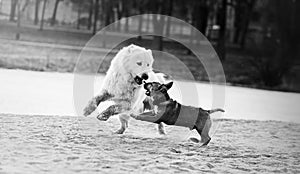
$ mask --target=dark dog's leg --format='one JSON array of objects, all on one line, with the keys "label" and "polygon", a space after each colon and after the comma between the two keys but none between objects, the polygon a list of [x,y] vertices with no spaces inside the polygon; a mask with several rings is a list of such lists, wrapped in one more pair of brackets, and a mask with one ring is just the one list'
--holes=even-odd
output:
[{"label": "dark dog's leg", "polygon": [[203,143],[202,146],[205,146],[210,142],[211,138],[209,135],[209,131],[211,127],[211,123],[212,125],[211,120],[209,116],[204,124],[204,128],[202,125],[196,125],[195,127],[197,131],[201,137],[201,142]]},{"label": "dark dog's leg", "polygon": [[[152,101],[150,97],[145,97],[147,98],[143,101],[144,107],[144,112],[146,109],[151,110],[154,108],[154,107],[152,103]],[[158,126],[158,133],[162,135],[163,135],[167,134],[165,132],[164,125],[163,123],[159,123]]]},{"label": "dark dog's leg", "polygon": [[84,116],[87,116],[91,114],[97,107],[100,103],[109,99],[113,97],[113,96],[106,91],[101,92],[100,94],[93,98],[89,101],[87,106],[84,109],[84,113],[83,111]]}]

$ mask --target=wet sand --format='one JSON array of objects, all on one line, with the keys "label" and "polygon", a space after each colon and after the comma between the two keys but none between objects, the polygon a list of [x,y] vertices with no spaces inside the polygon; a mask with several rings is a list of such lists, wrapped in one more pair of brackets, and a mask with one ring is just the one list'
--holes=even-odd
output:
[{"label": "wet sand", "polygon": [[[214,124],[220,126],[212,136],[212,140],[208,147],[204,148],[187,140],[188,130],[171,127],[167,127],[167,136],[158,135],[154,124],[134,120],[130,121],[128,130],[122,135],[112,134],[119,126],[118,118],[112,118],[106,122],[101,122],[92,117],[46,116],[27,116],[0,114],[0,173],[128,173],[247,173],[300,173],[300,124],[274,121],[228,120],[230,119],[215,120]],[[182,135],[181,139],[171,138],[175,134]]]}]

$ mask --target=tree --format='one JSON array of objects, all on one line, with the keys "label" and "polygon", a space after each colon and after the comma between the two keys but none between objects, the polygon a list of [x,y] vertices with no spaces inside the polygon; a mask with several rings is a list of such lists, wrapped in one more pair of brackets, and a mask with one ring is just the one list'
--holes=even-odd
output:
[{"label": "tree", "polygon": [[204,36],[206,33],[207,24],[208,20],[209,10],[208,5],[206,0],[200,0],[202,1],[197,0],[193,2],[192,19],[192,23]]},{"label": "tree", "polygon": [[[142,34],[143,20],[144,9],[145,5],[143,4],[137,4],[137,8],[139,13],[139,17],[138,21],[139,19],[138,26],[138,36],[139,34],[138,39],[139,40],[141,40],[142,39],[141,34]],[[140,1],[142,2],[138,2],[140,3],[144,3],[147,1]]]},{"label": "tree", "polygon": [[262,17],[261,21],[263,30],[263,38],[262,43],[260,43],[254,51],[255,58],[252,63],[258,72],[261,79],[263,83],[267,86],[272,87],[280,85],[284,76],[288,73],[294,64],[295,60],[299,57],[300,42],[298,38],[300,37],[300,24],[298,23],[300,14],[299,10],[295,10],[300,8],[300,1],[288,0],[283,1],[279,0],[267,0],[262,10]]},{"label": "tree", "polygon": [[235,22],[234,24],[235,28],[234,39],[234,43],[240,44],[241,48],[244,48],[247,34],[248,33],[249,25],[256,2],[256,0],[245,0],[247,1],[236,0],[235,3],[234,7],[235,11]]},{"label": "tree", "polygon": [[77,29],[80,29],[80,22],[81,18],[80,20],[81,16],[82,5],[82,1],[78,1],[77,8]]},{"label": "tree", "polygon": [[37,25],[39,20],[39,15],[38,17],[39,11],[40,0],[35,0],[35,12],[34,21],[34,25]]},{"label": "tree", "polygon": [[40,30],[43,30],[44,20],[45,11],[46,7],[47,0],[44,0],[43,5],[42,15],[41,19]]},{"label": "tree", "polygon": [[97,30],[97,23],[98,19],[99,5],[99,0],[95,0],[94,13],[94,17],[93,30],[93,34],[96,34]]},{"label": "tree", "polygon": [[122,0],[122,6],[123,4],[122,12],[123,14],[121,15],[125,17],[125,25],[124,29],[126,33],[127,32],[129,31],[129,23],[128,19],[129,15],[129,11],[131,7],[131,3],[130,2],[132,1]]},{"label": "tree", "polygon": [[[21,10],[23,14],[24,11],[25,13],[26,8],[30,5],[30,0],[25,0],[25,2]],[[22,2],[22,1],[21,0],[21,2]]]},{"label": "tree", "polygon": [[18,0],[11,0],[11,3],[10,16],[9,20],[11,21],[15,21],[16,8],[18,3]]},{"label": "tree", "polygon": [[165,17],[157,15],[153,15],[152,22],[153,20],[154,34],[156,34],[152,37],[154,37],[152,43],[152,48],[158,50],[162,51],[163,49],[163,42],[162,38],[163,39],[161,35],[163,34],[164,25],[165,21]]},{"label": "tree", "polygon": [[219,32],[219,36],[217,44],[217,51],[221,60],[225,60],[226,54],[226,49],[225,45],[226,39],[226,28],[227,4],[227,0],[222,0],[222,2],[223,3],[219,4],[219,9],[217,15],[217,22],[220,27]]},{"label": "tree", "polygon": [[55,2],[52,16],[50,24],[52,27],[54,25],[56,21],[56,17],[58,5],[60,1],[61,0],[55,0]]},{"label": "tree", "polygon": [[[172,15],[173,11],[173,7],[174,1],[173,0],[169,0],[168,3],[168,5],[167,12],[166,12],[168,16],[173,16]],[[170,32],[171,20],[170,22],[171,18],[169,17],[167,19],[166,32],[166,36],[169,36]]]},{"label": "tree", "polygon": [[[117,17],[118,21],[119,20],[121,19],[123,14],[122,11],[123,5],[123,1],[121,0],[117,0],[116,3]],[[117,22],[116,30],[119,31],[121,30],[121,22]],[[144,7],[142,5],[139,7]]]},{"label": "tree", "polygon": [[[156,15],[152,15],[152,21],[154,33],[156,35],[153,35],[152,48],[153,49],[159,50],[163,50],[163,40],[161,35],[163,34],[165,23],[165,18],[164,16]],[[148,1],[146,5],[147,6],[150,13],[157,14],[166,14],[167,10],[166,9],[167,3],[163,3],[165,2],[162,0],[156,0],[154,1]]]},{"label": "tree", "polygon": [[241,43],[240,42],[240,38],[242,27],[242,22],[244,9],[242,3],[244,2],[240,0],[236,0],[235,3],[234,7],[235,11],[234,16],[234,29],[235,27],[233,42],[237,44]]},{"label": "tree", "polygon": [[93,10],[93,4],[94,6],[93,0],[89,0],[90,5],[89,6],[89,13],[88,22],[87,29],[90,30],[92,25]]}]

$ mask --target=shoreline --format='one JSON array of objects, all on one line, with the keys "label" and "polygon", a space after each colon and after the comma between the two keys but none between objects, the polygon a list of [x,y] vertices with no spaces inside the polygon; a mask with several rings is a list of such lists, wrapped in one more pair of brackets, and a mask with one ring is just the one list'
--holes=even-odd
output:
[{"label": "shoreline", "polygon": [[[300,127],[300,123],[294,122],[285,121],[277,120],[263,120],[247,119],[243,119],[225,118],[213,118],[213,117],[211,118],[213,122],[224,122],[228,121],[233,122],[240,122],[244,123],[259,122],[266,123],[270,122],[279,123],[290,124],[299,125]],[[1,113],[0,111],[0,117],[38,117],[38,118],[43,117],[47,118],[48,117],[52,118],[55,117],[59,117],[75,119],[83,119],[87,118],[90,119],[92,118],[95,119],[91,116],[86,116],[88,117],[82,116],[78,116],[60,115],[37,115],[39,114],[30,115],[24,114],[26,115],[21,114],[5,113]],[[118,116],[113,116],[112,119],[116,119],[117,117]],[[130,120],[134,120],[134,118],[130,118],[129,123],[130,121]],[[100,121],[98,120],[96,119],[96,121]],[[103,121],[104,123],[106,122],[104,121]],[[154,122],[153,124],[155,124]]]}]

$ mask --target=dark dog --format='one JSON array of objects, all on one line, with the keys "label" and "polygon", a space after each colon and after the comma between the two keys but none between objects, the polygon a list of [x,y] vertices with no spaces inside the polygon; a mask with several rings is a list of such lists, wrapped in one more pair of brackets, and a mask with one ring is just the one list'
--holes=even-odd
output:
[{"label": "dark dog", "polygon": [[[223,112],[225,111],[222,109],[205,110],[201,108],[197,108],[189,106],[182,105],[176,101],[171,99],[167,91],[173,86],[173,82],[166,84],[162,84],[155,82],[145,83],[144,86],[147,92],[145,93],[152,98],[152,111],[146,112],[139,115],[133,115],[131,116],[139,120],[157,123],[164,123],[168,125],[174,125],[178,126],[189,127],[191,130],[196,129],[201,137],[201,141],[202,145],[207,145],[211,139],[209,135],[209,131],[212,123],[210,118],[210,114],[218,111]],[[191,138],[195,142],[199,142],[199,139]]]}]

